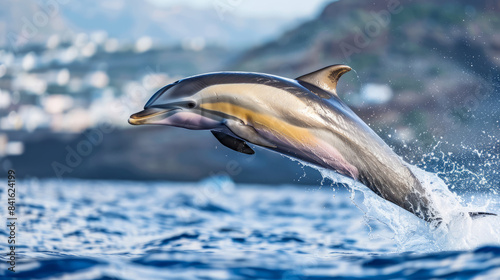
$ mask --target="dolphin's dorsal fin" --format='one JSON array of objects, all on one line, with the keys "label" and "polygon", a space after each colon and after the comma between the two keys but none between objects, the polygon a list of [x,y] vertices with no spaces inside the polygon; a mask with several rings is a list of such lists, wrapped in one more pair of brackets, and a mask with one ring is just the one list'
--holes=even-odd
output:
[{"label": "dolphin's dorsal fin", "polygon": [[332,65],[308,74],[301,76],[295,79],[297,80],[309,83],[318,87],[324,90],[333,95],[338,96],[336,91],[337,83],[340,77],[345,73],[350,71],[352,68],[346,65],[336,64],[338,65]]},{"label": "dolphin's dorsal fin", "polygon": [[236,138],[232,136],[226,134],[222,132],[215,131],[211,130],[212,134],[218,139],[221,144],[231,149],[241,153],[249,154],[251,155],[255,153],[252,148],[247,145],[245,141]]}]

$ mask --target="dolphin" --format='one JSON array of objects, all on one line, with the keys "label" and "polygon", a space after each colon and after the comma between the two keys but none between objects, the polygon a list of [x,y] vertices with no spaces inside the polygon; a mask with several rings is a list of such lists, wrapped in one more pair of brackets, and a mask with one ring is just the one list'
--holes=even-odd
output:
[{"label": "dolphin", "polygon": [[[179,80],[160,89],[147,102],[143,111],[131,115],[128,121],[134,125],[153,124],[180,127],[195,130],[209,130],[221,144],[240,153],[253,154],[254,150],[247,143],[251,143],[323,168],[329,169],[360,182],[384,199],[393,203],[428,222],[441,221],[443,217],[434,205],[428,192],[403,160],[364,122],[340,99],[337,93],[337,84],[340,77],[352,69],[345,65],[332,65],[311,73],[292,79],[261,73],[239,72],[220,72],[198,75]],[[469,214],[473,217],[489,215],[489,213],[475,212]]]}]

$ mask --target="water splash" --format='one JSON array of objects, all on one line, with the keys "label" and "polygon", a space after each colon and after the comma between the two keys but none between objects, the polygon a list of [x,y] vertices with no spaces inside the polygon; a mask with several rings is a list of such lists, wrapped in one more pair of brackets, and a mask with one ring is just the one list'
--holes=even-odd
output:
[{"label": "water splash", "polygon": [[[445,141],[437,141],[430,152],[423,155],[421,159],[415,164],[423,169],[436,174],[448,185],[450,189],[459,192],[485,192],[492,196],[498,195],[498,188],[500,185],[500,158],[497,151],[492,150],[495,148],[479,149],[476,147],[463,144],[460,145],[461,154],[457,155],[451,152],[445,153],[442,150],[450,150],[447,146],[454,146]],[[500,144],[500,140],[488,135],[490,142]]]},{"label": "water splash", "polygon": [[[352,202],[363,212],[367,226],[370,227],[374,224],[386,226],[394,233],[392,237],[398,246],[398,251],[407,251],[430,252],[448,250],[469,250],[485,245],[500,244],[500,218],[495,216],[473,219],[466,213],[471,212],[489,212],[489,206],[498,202],[488,196],[476,200],[473,202],[465,203],[462,197],[449,190],[447,183],[435,173],[427,172],[413,165],[407,165],[427,191],[434,206],[442,216],[443,220],[438,224],[426,222],[392,203],[381,198],[364,185],[352,179],[339,174],[334,171],[317,167],[309,163],[298,161],[303,165],[308,166],[320,172],[324,180],[328,179],[337,184],[342,184],[348,186],[352,193]],[[355,203],[356,192],[361,194],[361,203]],[[459,168],[467,174],[473,174],[464,168]]]},{"label": "water splash", "polygon": [[350,69],[356,74],[358,82],[361,84],[362,82],[360,77],[358,73],[355,69]]}]

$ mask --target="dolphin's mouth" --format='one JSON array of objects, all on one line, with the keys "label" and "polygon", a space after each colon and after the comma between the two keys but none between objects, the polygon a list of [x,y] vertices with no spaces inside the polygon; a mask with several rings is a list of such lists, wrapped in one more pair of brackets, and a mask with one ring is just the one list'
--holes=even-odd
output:
[{"label": "dolphin's mouth", "polygon": [[177,109],[178,108],[171,108],[167,109],[159,108],[146,108],[144,110],[131,115],[128,121],[130,124],[135,125],[147,124],[151,122],[152,120],[162,116],[168,113]]}]

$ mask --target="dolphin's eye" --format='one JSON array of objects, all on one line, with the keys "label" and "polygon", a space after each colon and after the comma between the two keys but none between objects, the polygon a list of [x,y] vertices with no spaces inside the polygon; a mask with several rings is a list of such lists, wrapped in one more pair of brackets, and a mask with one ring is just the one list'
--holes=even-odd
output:
[{"label": "dolphin's eye", "polygon": [[189,102],[187,105],[187,107],[191,109],[194,108],[195,108],[196,104],[195,102]]}]

